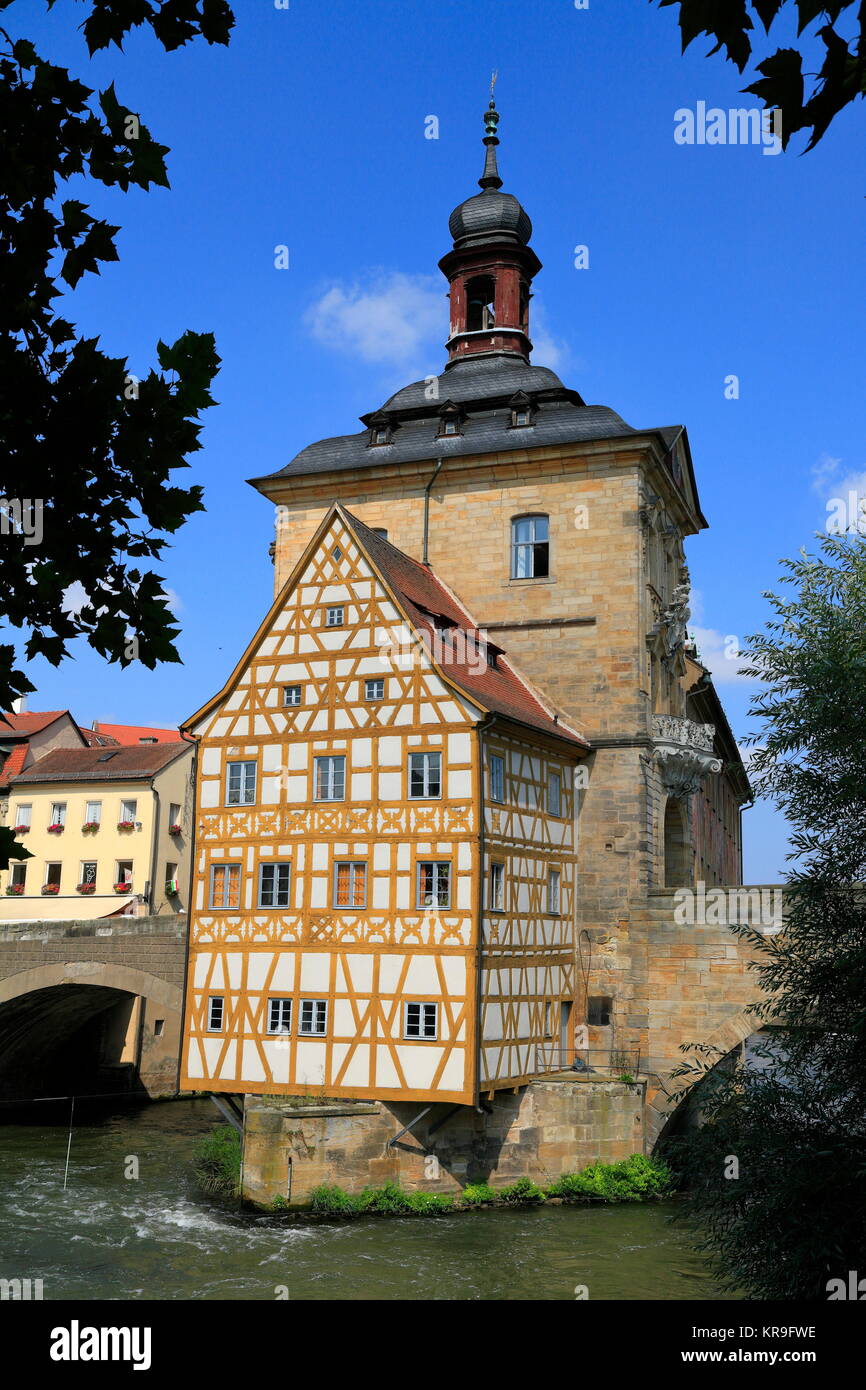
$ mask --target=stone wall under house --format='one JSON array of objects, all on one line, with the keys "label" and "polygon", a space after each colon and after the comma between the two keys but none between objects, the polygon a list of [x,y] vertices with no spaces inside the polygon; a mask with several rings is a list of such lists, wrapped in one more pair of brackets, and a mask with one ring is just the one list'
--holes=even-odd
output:
[{"label": "stone wall under house", "polygon": [[[312,1101],[248,1096],[246,1100],[242,1190],[245,1200],[269,1207],[278,1196],[299,1207],[308,1205],[314,1187],[333,1184],[352,1194],[393,1180],[406,1190],[458,1195],[467,1183],[486,1182],[499,1189],[524,1176],[544,1184],[596,1161],[613,1162],[644,1151],[645,1082],[627,1083],[564,1073],[535,1081],[518,1092],[497,1092],[482,1114],[468,1106],[435,1105],[420,1120],[418,1104]],[[391,1144],[403,1128],[411,1123],[412,1129]]]}]

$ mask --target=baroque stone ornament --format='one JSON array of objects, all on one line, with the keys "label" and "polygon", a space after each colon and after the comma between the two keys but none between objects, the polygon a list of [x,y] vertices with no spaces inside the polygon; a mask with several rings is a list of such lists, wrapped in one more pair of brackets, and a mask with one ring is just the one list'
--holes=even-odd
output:
[{"label": "baroque stone ornament", "polygon": [[715,726],[669,715],[655,715],[653,720],[654,754],[659,766],[662,783],[669,796],[676,799],[688,797],[699,790],[704,779],[709,773],[719,773],[722,769],[722,761],[714,756],[713,745]]}]

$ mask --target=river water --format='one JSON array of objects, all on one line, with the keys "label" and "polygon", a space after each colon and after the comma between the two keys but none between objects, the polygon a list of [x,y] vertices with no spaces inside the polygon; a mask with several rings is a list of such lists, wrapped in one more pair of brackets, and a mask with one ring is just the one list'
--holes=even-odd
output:
[{"label": "river water", "polygon": [[270,1300],[283,1296],[295,1300],[574,1300],[576,1285],[586,1285],[590,1299],[708,1300],[723,1297],[679,1226],[671,1223],[672,1204],[489,1211],[425,1219],[367,1217],[332,1223],[295,1216],[250,1214],[200,1194],[190,1168],[197,1138],[222,1122],[209,1100],[184,1100],[123,1109],[80,1104],[73,1130],[66,1191],[63,1186],[68,1134],[64,1123],[49,1124],[34,1105],[32,1121],[0,1124],[0,1277],[43,1279],[44,1300]]}]

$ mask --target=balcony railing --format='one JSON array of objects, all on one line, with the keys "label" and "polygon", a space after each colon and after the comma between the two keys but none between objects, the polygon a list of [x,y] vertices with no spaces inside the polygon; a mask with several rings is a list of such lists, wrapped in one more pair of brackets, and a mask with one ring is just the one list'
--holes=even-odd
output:
[{"label": "balcony railing", "polygon": [[566,1047],[559,1043],[545,1044],[536,1044],[536,1073],[543,1074],[573,1070],[582,1074],[594,1074],[607,1078],[618,1078],[625,1075],[635,1079],[640,1074],[641,1049],[624,1049],[618,1048],[596,1049]]}]

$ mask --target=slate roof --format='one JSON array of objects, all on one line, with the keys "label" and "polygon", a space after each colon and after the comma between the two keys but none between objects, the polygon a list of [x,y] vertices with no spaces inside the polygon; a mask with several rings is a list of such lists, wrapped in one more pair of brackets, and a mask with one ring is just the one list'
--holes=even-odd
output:
[{"label": "slate roof", "polygon": [[[412,623],[432,642],[436,628],[435,617],[440,616],[470,636],[472,646],[479,633],[478,625],[454,593],[437,578],[429,567],[411,558],[364,524],[344,507],[337,509],[361,547],[376,566],[385,582],[403,604]],[[470,661],[450,660],[442,667],[447,678],[491,712],[574,745],[582,751],[589,749],[589,743],[576,731],[560,721],[542,702],[540,697],[502,654],[492,668],[470,650]],[[466,644],[456,647],[457,657],[466,652]]]},{"label": "slate roof", "polygon": [[[438,398],[430,400],[430,382],[415,382],[395,393],[375,415],[387,415],[393,428],[392,443],[370,447],[370,428],[354,434],[327,438],[308,445],[282,469],[248,481],[266,493],[268,483],[276,479],[375,467],[383,464],[423,462],[438,458],[507,453],[520,449],[627,437],[648,432],[659,434],[669,446],[680,431],[676,425],[644,431],[631,427],[610,407],[585,404],[579,394],[565,387],[556,373],[505,353],[454,362],[437,379]],[[534,424],[522,429],[511,428],[510,398],[521,391],[530,397],[535,409]],[[439,436],[440,409],[448,400],[460,405],[464,413],[459,436]],[[361,417],[368,426],[373,414]]]},{"label": "slate roof", "polygon": [[47,782],[148,780],[191,747],[190,742],[178,740],[172,743],[138,744],[130,746],[57,749],[41,758],[14,780],[16,786]]}]

